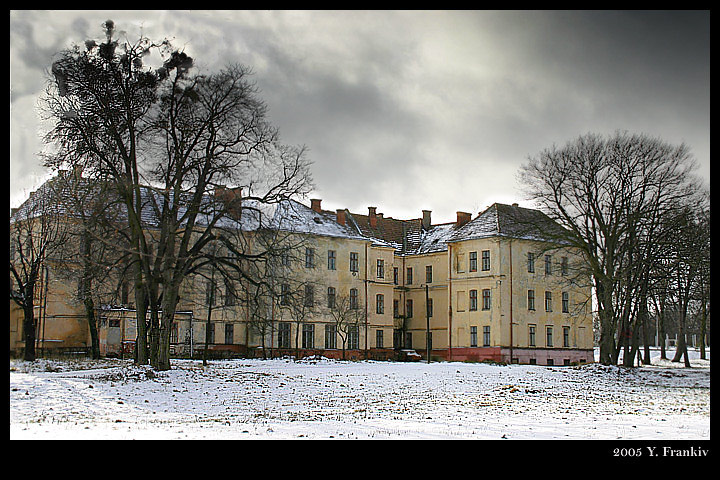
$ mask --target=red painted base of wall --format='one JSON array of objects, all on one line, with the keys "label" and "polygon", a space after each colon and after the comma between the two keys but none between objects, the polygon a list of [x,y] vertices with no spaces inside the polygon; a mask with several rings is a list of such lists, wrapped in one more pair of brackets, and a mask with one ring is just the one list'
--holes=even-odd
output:
[{"label": "red painted base of wall", "polygon": [[[528,364],[534,363],[538,365],[549,365],[560,366],[594,362],[594,355],[593,350],[560,348],[551,349],[539,348],[513,348],[512,355],[513,363]],[[487,362],[510,363],[510,349],[506,347],[465,347],[461,348],[453,348],[451,352],[447,350],[432,350],[430,359],[439,358],[446,361],[477,362]],[[424,350],[416,351],[425,359],[426,355]]]},{"label": "red painted base of wall", "polygon": [[[265,352],[268,357],[272,354],[273,357],[280,357],[287,356],[297,358],[304,358],[316,356],[339,360],[343,360],[343,351],[335,349],[301,349],[297,351],[294,349],[272,349],[272,353],[269,347]],[[344,360],[366,360],[364,359],[384,361],[397,359],[397,353],[391,349],[371,349],[367,351],[358,349],[349,350],[345,349],[344,356]],[[252,356],[256,358],[262,358],[263,354],[262,349],[255,349]]]}]

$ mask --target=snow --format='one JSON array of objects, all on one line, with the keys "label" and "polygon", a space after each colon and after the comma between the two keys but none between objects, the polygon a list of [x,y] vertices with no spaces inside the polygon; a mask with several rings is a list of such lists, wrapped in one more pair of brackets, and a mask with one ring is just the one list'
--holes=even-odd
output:
[{"label": "snow", "polygon": [[652,366],[631,369],[595,364],[571,367],[439,362],[430,364],[368,361],[338,361],[319,357],[298,361],[287,358],[270,360],[250,359],[213,361],[204,369],[201,361],[173,360],[171,371],[159,372],[121,360],[66,360],[10,361],[10,439],[502,439],[636,439],[710,440],[710,362],[690,351],[692,368],[660,360],[656,351]]}]

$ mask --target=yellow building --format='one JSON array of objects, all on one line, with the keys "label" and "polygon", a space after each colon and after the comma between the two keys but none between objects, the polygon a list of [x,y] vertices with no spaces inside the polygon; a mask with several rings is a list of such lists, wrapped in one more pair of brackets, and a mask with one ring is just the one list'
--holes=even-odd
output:
[{"label": "yellow building", "polygon": [[[264,212],[292,247],[292,255],[282,256],[267,276],[272,278],[273,300],[265,302],[263,295],[248,286],[208,280],[211,276],[188,278],[183,287],[171,335],[171,350],[177,355],[198,355],[207,340],[209,349],[216,354],[248,356],[319,355],[330,357],[392,359],[411,349],[425,357],[429,345],[433,359],[531,363],[560,365],[592,361],[592,325],[589,309],[590,285],[574,272],[581,271],[582,259],[535,234],[541,221],[547,224],[548,218],[534,210],[496,203],[473,219],[470,214],[459,212],[456,222],[432,226],[430,211],[423,211],[422,218],[407,220],[388,218],[371,206],[366,215],[343,210],[323,211],[320,199],[313,199],[309,206],[291,200]],[[81,306],[70,301],[72,286],[54,274],[52,265],[48,265],[47,289],[42,288],[38,304],[43,306],[38,323],[38,345],[49,349],[57,346],[87,348],[91,339]],[[132,283],[118,277],[115,295],[97,303],[102,354],[131,355],[135,336]],[[22,312],[10,305],[10,351],[22,349]],[[341,312],[345,299],[350,307]]]}]

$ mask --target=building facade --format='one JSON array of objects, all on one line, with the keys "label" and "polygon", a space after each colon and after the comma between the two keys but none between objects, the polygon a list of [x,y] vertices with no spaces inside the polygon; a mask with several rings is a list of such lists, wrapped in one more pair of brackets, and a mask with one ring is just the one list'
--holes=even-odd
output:
[{"label": "building facade", "polygon": [[[291,200],[272,213],[285,219],[276,228],[285,230],[293,246],[291,255],[279,256],[277,270],[273,270],[273,294],[266,297],[248,285],[240,285],[207,275],[190,277],[184,283],[171,334],[171,347],[174,354],[197,357],[206,345],[213,354],[245,356],[312,355],[352,359],[394,359],[408,349],[437,360],[508,362],[565,365],[594,361],[589,281],[583,275],[582,257],[536,233],[550,220],[538,211],[496,203],[475,217],[460,211],[455,222],[432,226],[430,211],[424,211],[421,218],[406,220],[386,218],[372,206],[366,214],[322,210],[320,199],[312,199],[309,206]],[[87,348],[90,341],[82,306],[70,301],[72,286],[49,263],[43,288],[38,289],[38,347],[43,348]],[[136,335],[132,283],[118,277],[114,296],[96,304],[102,355],[131,355]],[[22,311],[10,304],[10,353],[22,349]]]}]

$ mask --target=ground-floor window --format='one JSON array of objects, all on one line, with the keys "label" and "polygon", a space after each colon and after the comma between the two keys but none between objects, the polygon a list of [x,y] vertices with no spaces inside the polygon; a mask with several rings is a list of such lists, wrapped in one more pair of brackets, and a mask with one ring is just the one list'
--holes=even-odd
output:
[{"label": "ground-floor window", "polygon": [[470,329],[470,346],[473,347],[477,347],[477,337],[478,333],[477,332],[477,326],[471,326]]},{"label": "ground-floor window", "polygon": [[359,327],[355,325],[349,328],[348,337],[348,349],[359,349]]},{"label": "ground-floor window", "polygon": [[225,324],[225,344],[233,344],[234,342],[234,325],[232,324]]},{"label": "ground-floor window", "polygon": [[290,348],[290,327],[291,327],[289,322],[280,322],[278,329],[278,348]]},{"label": "ground-floor window", "polygon": [[383,330],[378,329],[377,331],[376,329],[376,348],[384,348],[384,337]]},{"label": "ground-floor window", "polygon": [[309,349],[314,348],[314,324],[303,324],[302,329],[302,348]]},{"label": "ground-floor window", "polygon": [[484,326],[483,329],[483,346],[485,347],[489,347],[490,345],[490,326]]},{"label": "ground-floor window", "polygon": [[337,349],[336,342],[336,335],[337,331],[336,329],[336,325],[327,324],[325,327],[325,349]]}]

